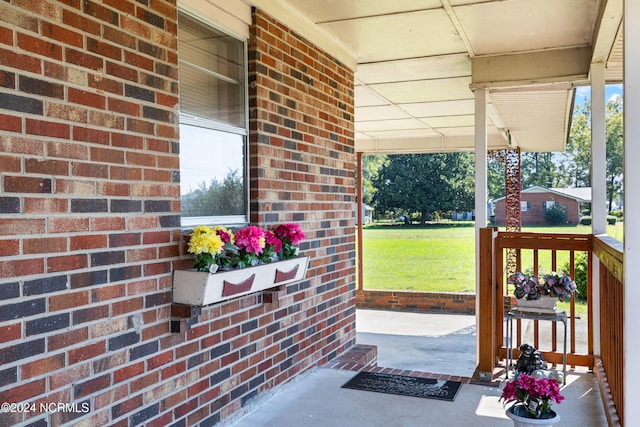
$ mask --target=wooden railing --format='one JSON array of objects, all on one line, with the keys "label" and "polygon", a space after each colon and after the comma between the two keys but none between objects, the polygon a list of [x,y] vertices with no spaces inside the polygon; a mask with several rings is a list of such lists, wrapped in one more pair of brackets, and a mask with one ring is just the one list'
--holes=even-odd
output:
[{"label": "wooden railing", "polygon": [[593,251],[599,260],[600,280],[600,342],[602,367],[604,371],[604,378],[599,378],[600,389],[606,409],[612,402],[616,410],[614,415],[607,412],[609,425],[624,425],[624,378],[623,374],[624,360],[623,332],[624,318],[623,254],[621,243],[607,236],[595,236]]},{"label": "wooden railing", "polygon": [[[506,291],[507,255],[516,257],[514,268],[521,271],[529,271],[535,275],[563,269],[568,262],[568,274],[575,278],[577,252],[587,253],[587,309],[586,346],[580,349],[576,347],[576,322],[578,318],[575,300],[571,299],[568,308],[570,349],[567,355],[567,363],[571,366],[584,366],[596,371],[609,426],[624,426],[624,378],[623,374],[624,362],[623,330],[624,320],[624,290],[622,245],[610,237],[579,234],[560,234],[500,232],[495,228],[480,229],[479,260],[479,298],[480,311],[478,324],[479,356],[476,375],[481,379],[491,378],[499,371],[500,361],[506,358],[504,326],[505,314],[514,300]],[[557,335],[554,326],[548,342],[541,342],[540,328],[536,321],[533,328],[534,347],[547,346],[547,351],[541,350],[548,362],[559,364],[562,360],[562,353],[558,352]],[[594,356],[594,317],[599,318],[600,356]],[[522,326],[518,320],[515,343],[508,343],[517,357],[517,348],[521,343]],[[593,281],[594,260],[598,260],[599,286],[593,299]],[[594,301],[598,303],[594,308]]]}]

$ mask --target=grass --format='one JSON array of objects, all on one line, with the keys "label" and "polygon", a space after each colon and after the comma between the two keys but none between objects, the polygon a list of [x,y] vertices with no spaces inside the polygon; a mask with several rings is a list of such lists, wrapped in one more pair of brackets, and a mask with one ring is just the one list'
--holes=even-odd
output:
[{"label": "grass", "polygon": [[[442,224],[406,227],[387,224],[374,224],[365,228],[363,234],[364,289],[413,290],[439,292],[475,292],[475,230],[472,222],[452,222]],[[522,231],[529,231],[545,233],[591,233],[591,227],[578,225],[561,227],[524,227]],[[608,235],[622,240],[622,224],[607,227]],[[523,271],[533,266],[532,251],[523,251]],[[551,266],[550,253],[540,252],[539,265],[546,269]],[[560,270],[568,259],[568,254],[559,254],[556,268]]]}]

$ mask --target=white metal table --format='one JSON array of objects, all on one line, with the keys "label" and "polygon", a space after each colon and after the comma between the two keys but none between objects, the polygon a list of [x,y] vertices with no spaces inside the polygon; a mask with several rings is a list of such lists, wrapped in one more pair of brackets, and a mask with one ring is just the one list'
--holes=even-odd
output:
[{"label": "white metal table", "polygon": [[506,324],[507,355],[506,378],[509,379],[509,372],[511,368],[513,340],[513,320],[516,319],[541,320],[546,320],[554,322],[559,322],[563,323],[564,327],[563,368],[563,384],[566,384],[567,347],[567,315],[566,311],[555,310],[552,312],[536,312],[520,310],[516,307],[515,307],[506,314]]}]

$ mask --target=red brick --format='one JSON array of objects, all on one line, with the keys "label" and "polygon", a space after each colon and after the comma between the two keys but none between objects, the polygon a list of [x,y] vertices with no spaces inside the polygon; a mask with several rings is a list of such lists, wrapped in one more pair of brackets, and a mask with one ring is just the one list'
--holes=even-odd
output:
[{"label": "red brick", "polygon": [[87,235],[78,235],[70,237],[70,250],[76,251],[77,250],[85,250],[92,249],[107,248],[107,235],[103,234],[89,234]]},{"label": "red brick", "polygon": [[63,353],[50,356],[28,363],[23,363],[20,367],[20,379],[24,380],[42,375],[54,371],[61,369],[65,366],[65,358]]},{"label": "red brick", "polygon": [[0,218],[0,235],[11,236],[23,234],[41,234],[45,232],[45,224],[44,219],[4,219]]},{"label": "red brick", "polygon": [[49,311],[57,311],[72,308],[86,306],[89,302],[89,295],[88,291],[78,291],[80,292],[66,293],[62,295],[49,296]]},{"label": "red brick", "polygon": [[0,114],[0,130],[12,132],[22,132],[22,121],[21,117],[12,115]]},{"label": "red brick", "polygon": [[68,101],[72,103],[83,105],[101,110],[105,109],[106,102],[106,98],[104,96],[90,92],[76,89],[70,87],[66,90],[68,90]]},{"label": "red brick", "polygon": [[0,152],[9,153],[34,155],[43,156],[45,155],[43,142],[35,139],[16,137],[4,137],[0,139]]},{"label": "red brick", "polygon": [[23,200],[23,213],[30,213],[51,214],[58,213],[63,214],[69,212],[68,204],[68,200],[55,198],[29,198],[25,197]]},{"label": "red brick", "polygon": [[[128,395],[128,387],[127,383],[120,386],[109,390],[102,394],[97,395],[93,398],[94,400],[93,410],[96,411],[105,407],[109,406],[114,403],[121,400],[125,399]],[[91,425],[101,425],[99,424],[88,424]],[[110,414],[110,411],[105,411],[109,414]]]},{"label": "red brick", "polygon": [[120,18],[120,26],[124,31],[128,33],[133,34],[147,40],[151,38],[151,28],[147,25],[142,23],[135,19],[132,19],[122,14]]},{"label": "red brick", "polygon": [[135,67],[152,71],[154,70],[154,61],[149,58],[130,51],[125,51],[124,54],[125,62]]},{"label": "red brick", "polygon": [[42,64],[40,59],[26,54],[20,54],[11,50],[4,49],[0,48],[0,65],[7,67],[17,68],[23,70],[38,74],[41,74]]},{"label": "red brick", "polygon": [[128,380],[143,373],[144,373],[145,369],[144,362],[139,362],[134,364],[131,364],[123,368],[117,370],[113,372],[113,380],[114,384],[117,383]]},{"label": "red brick", "polygon": [[26,133],[34,135],[45,136],[68,139],[70,135],[70,126],[66,124],[26,118]]},{"label": "red brick", "polygon": [[46,194],[52,192],[51,179],[47,178],[43,178],[19,176],[4,176],[4,191],[10,193],[42,193]]},{"label": "red brick", "polygon": [[40,379],[29,383],[24,383],[20,385],[16,385],[4,391],[2,396],[3,402],[13,402],[17,403],[21,402],[25,402],[31,398],[44,393],[46,390],[46,379]]},{"label": "red brick", "polygon": [[[93,38],[87,37],[87,51],[95,53],[102,57],[110,58],[118,61],[122,59],[122,52],[121,48],[105,42]],[[107,64],[107,71],[108,69],[108,63]]]},{"label": "red brick", "polygon": [[124,217],[111,217],[99,218],[91,218],[91,229],[95,231],[120,231],[124,230],[126,225]]},{"label": "red brick", "polygon": [[46,17],[52,20],[59,20],[61,15],[61,9],[59,5],[46,2],[34,2],[30,0],[14,0],[14,5],[23,9],[28,10],[37,14],[41,16]]},{"label": "red brick", "polygon": [[61,160],[38,159],[28,158],[25,161],[25,170],[27,174],[65,175],[69,175],[69,162]]},{"label": "red brick", "polygon": [[67,28],[56,25],[50,22],[42,21],[42,36],[56,40],[69,45],[75,46],[79,48],[83,46],[83,36],[81,33],[71,30]]},{"label": "red brick", "polygon": [[139,168],[126,167],[122,167],[112,166],[110,169],[110,178],[113,180],[134,181],[138,181],[142,179],[142,170]]},{"label": "red brick", "polygon": [[48,253],[63,252],[67,250],[67,237],[59,237],[45,238],[41,237],[36,239],[24,239],[23,244],[23,252],[26,254],[33,254]]},{"label": "red brick", "polygon": [[[0,169],[5,173],[17,172],[21,172],[21,159],[18,157],[10,156],[6,156],[0,155]],[[0,120],[2,119],[0,116]]]},{"label": "red brick", "polygon": [[88,328],[84,327],[79,329],[74,329],[70,331],[56,335],[47,337],[47,348],[49,352],[50,352],[85,342],[88,338]]},{"label": "red brick", "polygon": [[125,154],[124,156],[124,151],[120,150],[112,149],[97,147],[92,147],[90,150],[90,160],[96,162],[100,162],[120,164],[124,164]]},{"label": "red brick", "polygon": [[138,82],[138,70],[133,68],[124,66],[120,64],[114,63],[110,61],[107,61],[106,68],[106,73],[111,76],[121,79],[133,82]]},{"label": "red brick", "polygon": [[155,135],[155,129],[154,124],[148,121],[132,119],[133,118],[128,118],[126,124],[126,130],[128,131],[147,134],[150,135]]},{"label": "red brick", "polygon": [[20,253],[20,240],[0,240],[0,257],[19,255]]},{"label": "red brick", "polygon": [[132,393],[140,391],[146,388],[158,383],[159,380],[158,375],[158,371],[152,372],[142,377],[132,380],[130,384],[130,388]]},{"label": "red brick", "polygon": [[[91,299],[92,303],[118,298],[126,296],[126,286],[123,284],[116,285],[104,286],[93,290],[91,294]],[[139,309],[143,309],[143,303],[141,298],[134,298],[125,300],[123,303],[135,306]],[[122,314],[119,309],[116,309],[116,304],[120,303],[114,303],[112,310],[112,317]]]},{"label": "red brick", "polygon": [[[62,50],[61,46],[52,43],[45,39],[38,37],[34,37],[30,35],[18,32],[17,37],[17,46],[21,49],[53,59],[62,60]],[[35,3],[41,3],[40,1]]]},{"label": "red brick", "polygon": [[0,277],[4,278],[25,276],[29,276],[33,274],[44,274],[44,260],[40,258],[36,259],[20,259],[9,261],[0,261]]},{"label": "red brick", "polygon": [[111,182],[99,182],[97,185],[97,194],[107,196],[111,196],[126,197],[130,196],[130,185],[125,183]]},{"label": "red brick", "polygon": [[76,255],[71,255],[56,257],[51,257],[47,258],[47,273],[55,272],[75,270],[84,268],[88,267],[88,262],[86,254],[80,254]]},{"label": "red brick", "polygon": [[[106,165],[91,163],[84,163],[76,162],[72,164],[72,175],[74,176],[96,178],[101,178],[105,179],[109,177],[109,167]],[[95,185],[92,185],[92,193],[95,193]]]},{"label": "red brick", "polygon": [[2,326],[2,332],[0,335],[0,343],[4,343],[16,340],[18,340],[22,337],[21,333],[22,329],[22,323],[17,323],[15,324],[10,324]]},{"label": "red brick", "polygon": [[70,48],[65,48],[65,56],[66,62],[72,64],[76,65],[96,71],[102,70],[104,67],[104,60],[99,56],[92,55],[88,54],[84,51]]},{"label": "red brick", "polygon": [[[150,260],[157,259],[158,256],[155,248],[145,248],[143,249],[132,249],[127,251],[127,261],[133,263]],[[162,258],[167,258],[166,256]]]},{"label": "red brick", "polygon": [[12,46],[13,44],[13,29],[9,28],[0,27],[0,43]]},{"label": "red brick", "polygon": [[101,31],[100,32],[101,27],[100,23],[86,17],[86,16],[75,13],[72,11],[65,9],[62,14],[62,22],[67,25],[75,29],[81,30],[83,32],[89,33],[95,35],[100,35]]},{"label": "red brick", "polygon": [[82,361],[91,359],[106,353],[106,348],[105,341],[101,341],[96,343],[90,344],[80,348],[76,348],[68,350],[69,365],[74,364]]},{"label": "red brick", "polygon": [[[115,43],[128,48],[132,49],[136,49],[136,38],[128,33],[119,30],[109,26],[105,26],[103,29],[103,37],[104,39]],[[113,1],[120,5],[123,4],[131,4],[124,1],[118,0]],[[128,52],[129,51],[125,51],[125,55]],[[126,58],[125,56],[125,61],[128,62]]]},{"label": "red brick", "polygon": [[128,300],[115,302],[112,305],[112,316],[116,316],[124,314],[131,313],[138,311],[144,308],[144,302],[143,298],[129,298]]},{"label": "red brick", "polygon": [[[141,112],[141,108],[140,104],[119,99],[109,98],[108,101],[108,110],[117,113],[121,113],[130,116],[140,116]],[[129,135],[120,135],[123,137]],[[140,139],[142,138],[136,137]]]},{"label": "red brick", "polygon": [[94,129],[90,129],[85,127],[73,126],[73,139],[79,141],[91,142],[105,145],[109,145],[109,133],[106,131]]},{"label": "red brick", "polygon": [[[88,86],[99,91],[112,93],[118,95],[123,95],[124,91],[124,84],[116,79],[108,78],[101,74],[90,74],[88,77],[89,84]],[[117,119],[118,122],[124,123],[122,119],[114,117],[113,119]],[[124,126],[122,124],[122,129]]]}]

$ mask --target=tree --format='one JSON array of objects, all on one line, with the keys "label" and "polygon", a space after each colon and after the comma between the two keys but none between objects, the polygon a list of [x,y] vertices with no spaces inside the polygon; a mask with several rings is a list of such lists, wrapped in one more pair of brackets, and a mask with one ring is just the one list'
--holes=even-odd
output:
[{"label": "tree", "polygon": [[438,154],[428,154],[390,155],[387,162],[379,170],[378,177],[373,181],[377,191],[374,197],[375,206],[380,210],[393,213],[420,213],[422,223],[427,222],[436,212],[446,212],[454,210],[471,210],[474,206],[474,181],[473,156],[469,153],[440,153]]},{"label": "tree", "polygon": [[362,155],[362,181],[363,203],[370,205],[373,203],[373,198],[376,191],[377,191],[373,183],[377,179],[379,170],[387,161],[387,155]]},{"label": "tree", "polygon": [[615,196],[620,194],[622,190],[623,158],[623,127],[622,98],[618,97],[607,104],[606,115],[607,113],[606,128],[607,183],[608,209],[610,213],[613,208],[613,203]]},{"label": "tree", "polygon": [[[574,186],[591,186],[591,180],[590,170],[591,166],[591,104],[585,101],[585,103],[577,106],[574,112],[573,121],[567,148],[567,157],[566,168],[572,169],[573,182]],[[608,101],[606,108],[606,169],[607,191],[610,212],[612,208],[613,201],[622,189],[623,153],[622,96]]]},{"label": "tree", "polygon": [[244,213],[245,199],[244,187],[242,178],[238,174],[238,170],[230,170],[221,183],[216,179],[212,179],[208,185],[204,181],[199,184],[198,188],[185,195],[181,196],[181,207],[182,215],[189,217],[194,216],[242,215]]}]

